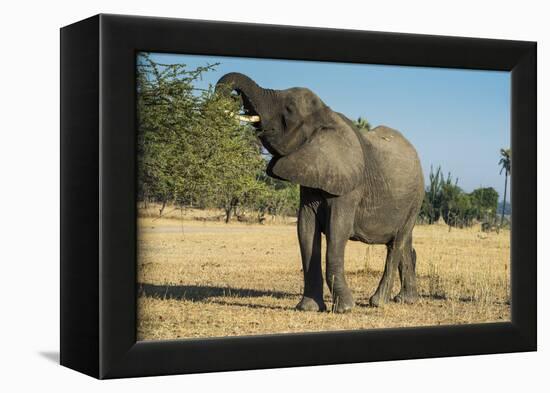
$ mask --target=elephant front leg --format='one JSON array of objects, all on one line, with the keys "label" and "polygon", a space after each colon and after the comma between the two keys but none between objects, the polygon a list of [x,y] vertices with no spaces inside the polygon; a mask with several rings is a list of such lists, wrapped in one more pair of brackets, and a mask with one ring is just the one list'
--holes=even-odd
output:
[{"label": "elephant front leg", "polygon": [[326,238],[327,242],[326,257],[326,282],[332,294],[333,302],[332,311],[338,313],[343,313],[351,310],[355,304],[352,294],[345,279],[344,264],[345,247],[353,229],[356,205],[357,205],[356,194],[351,193],[345,196],[333,198],[328,203],[326,226]]},{"label": "elephant front leg", "polygon": [[321,230],[314,209],[308,206],[301,206],[298,218],[298,235],[302,259],[302,263],[304,278],[304,293],[302,298],[296,307],[299,311],[326,311],[326,306],[323,300],[323,282],[321,268]]},{"label": "elephant front leg", "polygon": [[347,239],[333,238],[329,235],[327,238],[326,273],[326,281],[328,286],[331,291],[333,300],[333,312],[340,313],[346,312],[351,310],[355,304],[351,291],[349,288],[345,278],[344,269],[344,252]]}]

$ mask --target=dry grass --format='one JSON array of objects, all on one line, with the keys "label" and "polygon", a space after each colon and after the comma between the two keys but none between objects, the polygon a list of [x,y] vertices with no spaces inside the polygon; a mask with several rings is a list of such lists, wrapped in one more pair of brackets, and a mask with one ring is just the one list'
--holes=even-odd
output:
[{"label": "dry grass", "polygon": [[[171,205],[167,205],[162,213],[161,219],[172,219],[189,221],[225,222],[225,214],[222,210],[186,208],[182,209]],[[143,218],[151,218],[151,222],[155,223],[159,220],[160,204],[152,204],[150,203],[146,206],[139,206],[139,215]],[[287,224],[296,222],[296,217],[278,216],[273,216],[266,214],[264,224]],[[240,217],[244,221],[252,223],[257,222],[257,217],[250,213],[245,213],[239,212]],[[233,214],[232,222],[240,222]]]},{"label": "dry grass", "polygon": [[[485,234],[476,229],[453,229],[450,233],[445,225],[417,226],[414,231],[420,299],[415,305],[390,304],[381,308],[368,307],[368,300],[375,290],[382,273],[385,256],[385,246],[370,246],[357,242],[349,242],[346,251],[346,276],[357,303],[352,312],[344,315],[329,313],[303,313],[294,310],[303,286],[299,251],[295,224],[264,225],[236,223],[226,224],[208,219],[208,211],[202,220],[197,220],[198,211],[187,211],[179,219],[143,217],[139,218],[138,307],[138,339],[145,340],[208,337],[277,333],[477,323],[510,320],[509,289],[510,231]],[[330,305],[329,291],[325,288],[325,301]]]}]

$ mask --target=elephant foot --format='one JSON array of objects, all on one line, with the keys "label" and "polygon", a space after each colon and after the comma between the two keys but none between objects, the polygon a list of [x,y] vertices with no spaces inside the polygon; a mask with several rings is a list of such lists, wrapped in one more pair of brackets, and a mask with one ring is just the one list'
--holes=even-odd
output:
[{"label": "elephant foot", "polygon": [[332,311],[335,313],[345,313],[350,311],[354,307],[355,303],[351,294],[347,294],[343,296],[335,296],[333,304]]},{"label": "elephant foot", "polygon": [[297,303],[296,309],[300,311],[313,311],[317,312],[322,311],[326,311],[326,306],[323,300],[316,300],[312,298],[304,296],[298,304]]},{"label": "elephant foot", "polygon": [[415,303],[418,299],[418,295],[415,293],[411,293],[413,292],[405,293],[401,292],[392,300],[397,303],[407,304],[411,304]]},{"label": "elephant foot", "polygon": [[369,302],[372,307],[380,307],[389,302],[389,296],[381,296],[377,291],[369,300]]}]

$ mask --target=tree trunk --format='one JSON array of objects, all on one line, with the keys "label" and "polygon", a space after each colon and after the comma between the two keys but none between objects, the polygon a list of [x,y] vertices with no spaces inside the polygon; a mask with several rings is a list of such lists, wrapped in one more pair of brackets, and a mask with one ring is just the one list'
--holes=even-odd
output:
[{"label": "tree trunk", "polygon": [[159,210],[159,217],[161,217],[166,206],[166,200],[163,200],[161,208]]},{"label": "tree trunk", "polygon": [[236,209],[239,202],[238,198],[232,198],[229,204],[229,206],[226,206],[225,210],[226,214],[225,223],[229,223],[233,211],[236,215]]},{"label": "tree trunk", "polygon": [[233,208],[231,205],[229,208],[225,208],[226,218],[225,216],[225,221],[226,225],[230,221],[233,209]]},{"label": "tree trunk", "polygon": [[507,184],[508,171],[505,171],[505,186],[504,191],[503,204],[501,217],[501,221],[500,225],[502,228],[505,213],[506,203]]}]

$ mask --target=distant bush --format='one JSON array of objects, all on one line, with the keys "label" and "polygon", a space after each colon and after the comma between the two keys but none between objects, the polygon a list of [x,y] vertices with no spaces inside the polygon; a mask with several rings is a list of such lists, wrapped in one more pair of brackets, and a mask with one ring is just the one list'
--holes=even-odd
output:
[{"label": "distant bush", "polygon": [[442,175],[441,166],[434,171],[432,166],[430,172],[429,179],[419,217],[421,222],[432,224],[437,222],[442,218],[448,226],[459,227],[470,226],[478,222],[486,222],[492,224],[496,222],[498,195],[497,191],[490,187],[476,189],[470,193],[465,193],[458,185],[458,177],[453,181],[452,175],[449,172],[446,178]]}]

